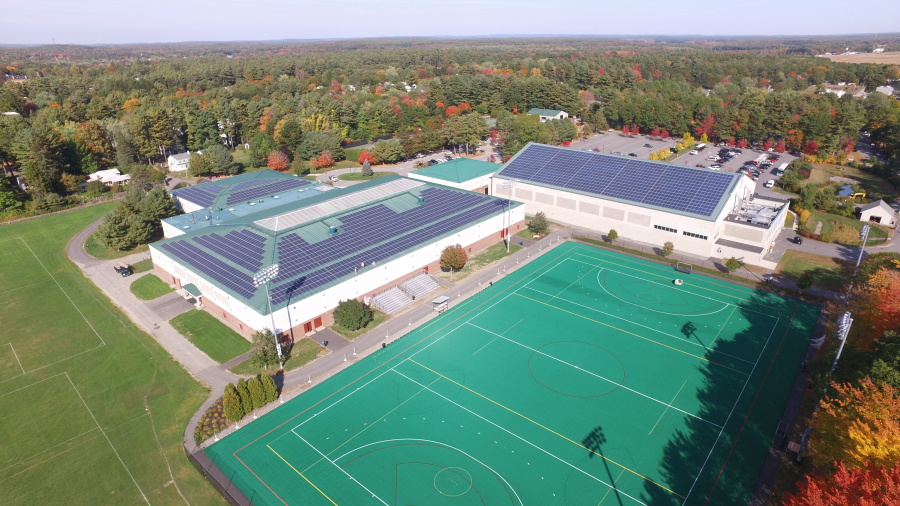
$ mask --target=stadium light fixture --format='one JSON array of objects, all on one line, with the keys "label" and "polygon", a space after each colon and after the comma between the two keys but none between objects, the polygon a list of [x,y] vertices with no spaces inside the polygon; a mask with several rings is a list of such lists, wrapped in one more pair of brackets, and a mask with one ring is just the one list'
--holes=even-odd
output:
[{"label": "stadium light fixture", "polygon": [[277,277],[279,269],[277,262],[258,272],[253,278],[253,283],[255,288],[261,286],[265,287],[267,307],[271,320],[272,331],[276,346],[280,368],[283,369],[283,358],[281,345],[276,330],[274,318],[274,314],[272,310],[272,300],[269,291],[269,282]]},{"label": "stadium light fixture", "polygon": [[850,312],[844,312],[838,321],[837,336],[841,343],[831,368],[829,374],[833,373],[840,357],[853,321]]}]

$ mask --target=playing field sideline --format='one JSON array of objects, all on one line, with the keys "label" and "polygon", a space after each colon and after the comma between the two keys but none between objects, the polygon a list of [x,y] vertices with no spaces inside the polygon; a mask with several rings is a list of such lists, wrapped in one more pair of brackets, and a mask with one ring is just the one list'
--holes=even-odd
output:
[{"label": "playing field sideline", "polygon": [[[746,503],[766,454],[819,308],[698,275],[677,273],[669,267],[578,244],[566,242],[410,334],[210,447],[206,452],[255,504],[721,504]],[[671,283],[677,275],[686,281],[680,287]]]}]

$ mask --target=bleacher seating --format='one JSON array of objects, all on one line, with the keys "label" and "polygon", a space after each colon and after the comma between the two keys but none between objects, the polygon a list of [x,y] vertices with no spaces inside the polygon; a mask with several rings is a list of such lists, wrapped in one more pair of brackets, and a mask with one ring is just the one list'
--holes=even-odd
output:
[{"label": "bleacher seating", "polygon": [[413,300],[409,295],[397,287],[394,287],[372,298],[372,305],[384,312],[388,314],[393,314],[412,304]]},{"label": "bleacher seating", "polygon": [[401,285],[401,289],[413,298],[418,299],[436,291],[440,289],[441,285],[429,275],[423,273],[413,278],[404,281]]}]

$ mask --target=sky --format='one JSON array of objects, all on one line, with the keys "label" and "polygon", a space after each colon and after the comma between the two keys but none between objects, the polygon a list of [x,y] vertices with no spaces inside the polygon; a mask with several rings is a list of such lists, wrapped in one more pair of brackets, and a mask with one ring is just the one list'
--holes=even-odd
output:
[{"label": "sky", "polygon": [[693,1],[649,0],[333,0],[0,0],[0,17],[3,21],[0,44],[95,44],[384,37],[405,36],[554,35],[623,35],[786,36],[890,33],[900,32],[900,4],[895,0],[868,0],[860,4],[843,0],[697,0]]}]

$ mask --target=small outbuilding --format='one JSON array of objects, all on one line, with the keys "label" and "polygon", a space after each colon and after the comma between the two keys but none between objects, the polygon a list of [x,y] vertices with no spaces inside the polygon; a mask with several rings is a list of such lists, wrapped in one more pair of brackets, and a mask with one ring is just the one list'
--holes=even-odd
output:
[{"label": "small outbuilding", "polygon": [[503,168],[500,164],[464,158],[457,158],[446,162],[409,172],[408,177],[422,181],[485,194],[489,194],[490,179],[494,173]]},{"label": "small outbuilding", "polygon": [[561,119],[565,119],[570,116],[565,111],[536,108],[532,108],[526,113],[529,115],[538,115],[540,118],[540,122],[545,122],[550,120]]},{"label": "small outbuilding", "polygon": [[866,222],[872,222],[886,226],[893,227],[897,225],[897,213],[886,203],[882,200],[865,205],[859,207],[860,220]]}]

